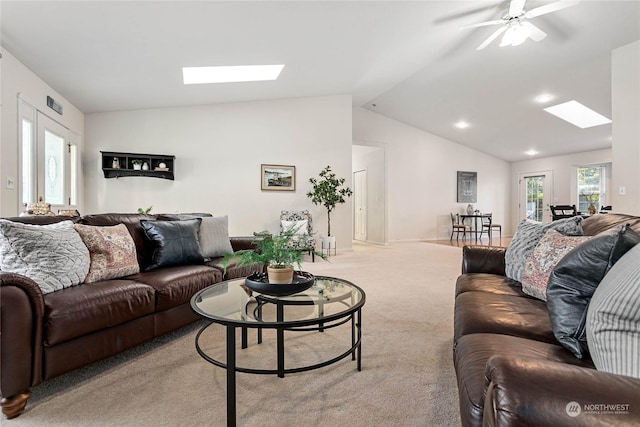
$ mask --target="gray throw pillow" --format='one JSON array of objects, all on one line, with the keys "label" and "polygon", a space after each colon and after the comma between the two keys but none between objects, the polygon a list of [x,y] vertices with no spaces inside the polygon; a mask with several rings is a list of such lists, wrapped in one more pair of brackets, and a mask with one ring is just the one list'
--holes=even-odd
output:
[{"label": "gray throw pillow", "polygon": [[0,270],[19,274],[28,277],[38,284],[44,294],[49,293],[82,283],[87,275],[90,264],[90,254],[79,235],[75,230],[71,221],[64,221],[47,225],[38,225],[26,224],[4,220],[0,220]]},{"label": "gray throw pillow", "polygon": [[578,358],[583,358],[588,351],[587,339],[585,330],[587,310],[590,300],[599,284],[611,268],[623,255],[640,242],[640,235],[627,225],[626,226],[605,231],[578,246],[567,254],[556,266],[550,275],[547,287],[547,305],[554,335],[558,341]]},{"label": "gray throw pillow", "polygon": [[198,234],[201,218],[179,221],[164,221],[142,220],[140,222],[146,236],[151,241],[154,246],[152,258],[152,263],[144,270],[153,270],[158,268],[177,265],[200,264],[204,263],[204,258],[201,252],[198,240]]},{"label": "gray throw pillow", "polygon": [[640,320],[640,254],[640,244],[636,246],[624,255],[606,275],[596,290],[588,307],[586,329],[588,347],[593,361],[597,369],[616,374],[640,378]]},{"label": "gray throw pillow", "polygon": [[203,255],[208,258],[213,258],[222,256],[233,253],[233,250],[230,242],[228,228],[228,216],[225,216],[219,217],[202,217],[199,234],[200,246]]},{"label": "gray throw pillow", "polygon": [[582,226],[582,217],[578,216],[558,220],[548,223],[541,223],[524,220],[519,224],[510,244],[507,249],[505,255],[505,272],[506,276],[514,280],[521,281],[525,263],[527,257],[534,249],[541,238],[549,229],[554,229],[563,234],[569,236],[579,236],[583,235]]}]

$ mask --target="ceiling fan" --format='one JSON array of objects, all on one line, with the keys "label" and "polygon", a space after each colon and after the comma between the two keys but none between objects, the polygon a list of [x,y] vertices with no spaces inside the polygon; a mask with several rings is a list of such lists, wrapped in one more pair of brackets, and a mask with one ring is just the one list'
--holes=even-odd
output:
[{"label": "ceiling fan", "polygon": [[503,25],[484,41],[476,50],[482,50],[497,38],[504,33],[500,46],[516,46],[521,44],[529,38],[537,42],[543,40],[547,34],[527,20],[559,10],[576,5],[580,1],[574,0],[562,0],[535,8],[526,12],[524,8],[526,0],[511,0],[508,13],[501,19],[462,26],[460,29],[465,29],[486,26]]}]

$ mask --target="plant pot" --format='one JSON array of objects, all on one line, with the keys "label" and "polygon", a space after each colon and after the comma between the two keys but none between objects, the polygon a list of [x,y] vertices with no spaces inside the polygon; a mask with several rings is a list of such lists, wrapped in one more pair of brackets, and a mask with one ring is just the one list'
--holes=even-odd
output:
[{"label": "plant pot", "polygon": [[322,248],[324,249],[328,249],[335,248],[336,246],[336,237],[334,236],[323,236],[322,239]]},{"label": "plant pot", "polygon": [[293,268],[281,267],[279,268],[267,266],[267,272],[270,285],[271,284],[291,284],[293,280]]},{"label": "plant pot", "polygon": [[141,170],[142,166],[143,165],[137,164],[133,164],[133,169],[136,170]]}]

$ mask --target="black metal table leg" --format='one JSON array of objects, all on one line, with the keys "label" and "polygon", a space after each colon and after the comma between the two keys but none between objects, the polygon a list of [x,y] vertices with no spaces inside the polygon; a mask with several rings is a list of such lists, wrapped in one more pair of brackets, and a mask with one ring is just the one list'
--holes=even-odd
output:
[{"label": "black metal table leg", "polygon": [[226,363],[227,383],[227,427],[236,427],[236,359],[235,336],[235,326],[227,326],[227,359]]},{"label": "black metal table leg", "polygon": [[358,330],[358,335],[359,343],[357,347],[357,370],[361,372],[361,341],[362,343],[361,336],[361,330],[362,322],[361,313],[361,309],[357,309],[357,323],[356,323]]},{"label": "black metal table leg", "polygon": [[[284,373],[284,329],[278,327],[277,332],[277,369],[279,378],[283,378],[285,374]],[[284,320],[284,309],[283,304],[277,302],[277,322],[281,324]]]},{"label": "black metal table leg", "polygon": [[242,334],[241,338],[242,342],[242,349],[246,349],[248,346],[248,336],[247,327],[242,327],[241,330]]}]

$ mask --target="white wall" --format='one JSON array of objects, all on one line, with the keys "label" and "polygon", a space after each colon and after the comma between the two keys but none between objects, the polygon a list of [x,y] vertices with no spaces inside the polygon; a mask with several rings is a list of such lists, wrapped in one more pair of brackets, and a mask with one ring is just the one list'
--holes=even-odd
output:
[{"label": "white wall", "polygon": [[[640,215],[640,40],[612,51],[612,137],[614,170],[612,180],[613,193],[612,204],[615,211],[636,215]],[[618,194],[620,186],[625,188],[625,195]]]},{"label": "white wall", "polygon": [[[0,217],[17,216],[23,209],[19,202],[19,188],[18,125],[18,95],[20,95],[33,106],[64,126],[81,136],[78,149],[82,152],[82,136],[84,132],[84,115],[61,95],[27,68],[5,49],[1,49],[2,55],[0,62],[0,78],[1,106],[0,121],[1,125],[0,134]],[[59,115],[46,105],[46,96],[52,96],[57,102],[63,106],[63,115]],[[6,182],[8,177],[14,179],[15,183],[14,189],[6,189]],[[82,209],[82,199],[80,198],[80,209]],[[82,173],[80,173],[79,179],[82,180]]]},{"label": "white wall", "polygon": [[494,221],[509,229],[510,198],[509,189],[509,166],[507,162],[364,109],[355,107],[353,114],[353,140],[384,148],[386,157],[388,242],[403,241],[441,239],[449,238],[451,226],[449,212],[462,211],[467,205],[457,203],[457,171],[478,171],[478,201],[475,205],[480,211],[493,213]]},{"label": "white wall", "polygon": [[[153,205],[153,212],[210,212],[216,215],[228,214],[231,235],[247,235],[260,230],[278,231],[280,211],[309,209],[313,213],[314,228],[318,235],[326,233],[326,213],[323,208],[314,206],[305,193],[311,189],[308,180],[328,165],[351,186],[351,96],[329,96],[268,101],[90,114],[86,116],[86,136],[84,161],[86,213],[109,212],[134,212],[138,208]],[[101,170],[100,150],[175,155],[175,181],[144,177],[105,179]],[[296,165],[296,191],[260,191],[260,165],[264,164]],[[350,249],[352,236],[351,203],[349,198],[346,204],[338,206],[332,214],[332,234],[336,235],[339,249]]]},{"label": "white wall", "polygon": [[[521,219],[518,206],[519,190],[518,181],[520,174],[550,170],[553,174],[552,193],[550,200],[552,204],[577,204],[578,200],[577,187],[577,166],[593,165],[611,162],[611,149],[604,149],[567,155],[533,159],[511,163],[511,198],[512,202],[511,221],[514,227],[512,233]],[[609,196],[612,191],[608,190]]]}]

